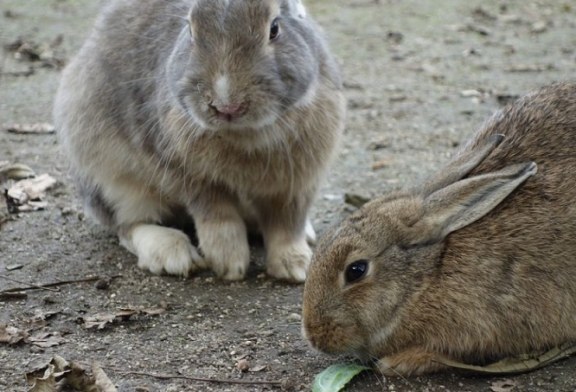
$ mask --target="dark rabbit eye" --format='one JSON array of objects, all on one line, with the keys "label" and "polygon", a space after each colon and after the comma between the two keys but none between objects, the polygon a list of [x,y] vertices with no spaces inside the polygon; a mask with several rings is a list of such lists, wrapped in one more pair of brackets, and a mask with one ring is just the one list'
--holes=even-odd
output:
[{"label": "dark rabbit eye", "polygon": [[270,28],[270,32],[269,39],[272,40],[276,39],[279,35],[280,33],[280,29],[278,21],[278,18],[277,18],[273,20],[273,21]]},{"label": "dark rabbit eye", "polygon": [[359,260],[350,264],[347,268],[345,272],[345,278],[347,283],[352,283],[357,281],[361,279],[365,275],[368,270],[368,260]]}]

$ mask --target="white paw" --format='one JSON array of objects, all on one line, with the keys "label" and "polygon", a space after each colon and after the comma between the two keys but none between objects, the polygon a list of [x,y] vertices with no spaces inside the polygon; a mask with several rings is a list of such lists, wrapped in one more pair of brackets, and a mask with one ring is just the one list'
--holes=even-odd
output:
[{"label": "white paw", "polygon": [[284,244],[277,244],[268,248],[267,265],[267,273],[274,278],[295,282],[304,282],[306,278],[306,273],[312,257],[312,251],[305,239],[300,241]]},{"label": "white paw", "polygon": [[314,245],[316,244],[317,236],[313,226],[310,220],[308,219],[306,220],[305,229],[306,239],[309,245]]},{"label": "white paw", "polygon": [[202,252],[206,261],[215,273],[221,278],[227,280],[240,280],[244,278],[249,265],[250,257],[246,228],[242,221],[237,221],[222,223],[210,223],[206,222],[197,226],[197,231]]},{"label": "white paw", "polygon": [[167,274],[187,276],[189,272],[205,267],[205,262],[191,243],[185,233],[175,229],[149,224],[137,225],[130,229],[126,236],[120,236],[120,242],[124,246],[138,257],[138,266],[155,274],[161,274],[164,270]]}]

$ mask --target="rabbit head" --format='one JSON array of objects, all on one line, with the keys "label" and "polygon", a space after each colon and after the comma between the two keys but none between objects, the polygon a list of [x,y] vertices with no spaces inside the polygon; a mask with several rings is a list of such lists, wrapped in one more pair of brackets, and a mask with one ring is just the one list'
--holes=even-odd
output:
[{"label": "rabbit head", "polygon": [[315,48],[318,43],[317,34],[306,15],[305,8],[299,0],[245,0],[241,1],[219,0],[198,0],[193,5],[188,15],[189,28],[182,31],[171,57],[168,70],[172,93],[185,113],[204,128],[213,131],[225,129],[239,130],[260,128],[274,123],[287,110],[305,103],[315,88],[319,72],[319,64],[315,54]]},{"label": "rabbit head", "polygon": [[[454,161],[437,177],[413,190],[385,196],[370,202],[323,236],[316,250],[304,289],[303,310],[303,333],[314,347],[329,353],[349,353],[365,359],[382,354],[381,349],[402,319],[404,309],[408,303],[414,304],[433,276],[436,264],[441,257],[446,237],[451,233],[475,222],[493,210],[528,178],[536,173],[536,164],[532,162],[514,164],[497,171],[465,178],[468,173],[492,151],[502,138],[496,135],[483,147],[476,150],[473,154]],[[411,328],[408,319],[402,329]]]}]

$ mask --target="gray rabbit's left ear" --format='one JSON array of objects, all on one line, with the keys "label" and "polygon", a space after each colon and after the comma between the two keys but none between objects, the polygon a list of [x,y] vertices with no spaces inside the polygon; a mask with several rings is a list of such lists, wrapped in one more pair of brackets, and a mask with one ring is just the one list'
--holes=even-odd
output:
[{"label": "gray rabbit's left ear", "polygon": [[284,4],[286,5],[289,13],[293,16],[299,18],[305,18],[307,14],[306,8],[305,7],[301,0],[287,0]]},{"label": "gray rabbit's left ear", "polygon": [[296,10],[298,17],[303,18],[305,18],[307,14],[306,8],[305,7],[301,0],[295,0],[296,6]]}]

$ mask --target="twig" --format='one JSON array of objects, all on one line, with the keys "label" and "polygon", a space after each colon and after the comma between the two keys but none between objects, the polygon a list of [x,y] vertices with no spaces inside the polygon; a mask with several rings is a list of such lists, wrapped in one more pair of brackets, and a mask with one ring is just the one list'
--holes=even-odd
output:
[{"label": "twig", "polygon": [[44,285],[38,285],[21,281],[8,277],[4,275],[0,274],[0,278],[21,284],[28,284],[29,286],[25,288],[17,288],[9,289],[1,291],[1,293],[7,293],[15,291],[19,291],[35,289],[40,289],[53,292],[57,292],[60,290],[51,289]]},{"label": "twig", "polygon": [[[72,284],[90,282],[97,281],[104,278],[100,277],[93,277],[74,280],[69,280],[47,283],[38,285],[20,281],[8,277],[4,275],[0,274],[0,278],[1,278],[22,284],[28,284],[29,286],[17,288],[13,288],[0,291],[0,293],[8,293],[12,292],[39,289],[55,292],[59,292],[59,290],[50,289],[50,287],[54,287],[59,286]],[[122,275],[115,275],[108,278],[110,279],[114,279],[122,277]]]},{"label": "twig", "polygon": [[252,385],[263,385],[280,386],[283,384],[279,381],[258,381],[242,380],[222,379],[212,378],[196,377],[180,375],[175,375],[152,373],[132,371],[118,371],[111,369],[117,373],[123,375],[130,375],[143,376],[155,378],[160,379],[183,379],[191,381],[204,382],[208,383],[229,384]]}]

